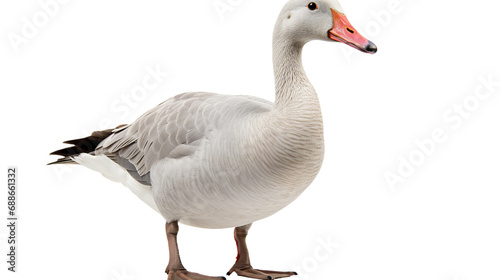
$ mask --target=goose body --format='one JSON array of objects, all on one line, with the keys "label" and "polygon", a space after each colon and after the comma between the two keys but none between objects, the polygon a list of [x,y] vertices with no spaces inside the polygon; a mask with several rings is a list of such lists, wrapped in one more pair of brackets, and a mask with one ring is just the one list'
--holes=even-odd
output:
[{"label": "goose body", "polygon": [[[293,201],[313,180],[320,168],[323,156],[322,119],[317,107],[308,114],[299,115],[299,108],[285,112],[273,110],[273,105],[266,101],[244,96],[230,96],[207,93],[186,93],[169,100],[148,112],[132,124],[117,131],[104,140],[96,150],[96,155],[135,161],[134,155],[143,158],[136,165],[144,164],[144,172],[149,172],[151,187],[143,185],[144,190],[149,187],[146,197],[152,195],[159,211],[167,221],[175,220],[194,226],[208,228],[220,228],[241,226],[271,215]],[[168,119],[177,119],[186,111],[193,111],[188,119],[182,120],[180,125],[171,126],[172,131],[168,131]],[[104,169],[112,174],[124,168],[109,160],[110,168]],[[120,171],[122,177],[117,180],[125,184],[132,181],[129,174]],[[92,162],[98,158],[86,156],[87,161],[81,163],[93,169]],[[287,115],[296,115],[301,117],[290,123]],[[131,141],[137,141],[126,149],[120,147]],[[172,137],[164,137],[159,131],[166,131]],[[141,155],[142,146],[151,148]],[[141,135],[147,135],[148,139],[140,139]],[[151,118],[156,122],[148,123]]]},{"label": "goose body", "polygon": [[[54,163],[65,163],[76,162],[101,173],[107,178],[124,184],[146,203],[164,217],[167,223],[167,233],[177,233],[177,222],[204,228],[219,228],[234,227],[239,253],[245,255],[246,245],[242,248],[240,236],[245,235],[252,222],[272,215],[292,202],[309,186],[319,172],[324,156],[323,123],[318,96],[303,70],[301,56],[303,45],[314,39],[343,42],[364,52],[375,53],[376,46],[359,35],[346,19],[338,2],[333,0],[312,1],[292,0],[287,3],[278,17],[273,36],[273,62],[275,77],[275,103],[249,96],[225,95],[202,92],[184,93],[171,98],[145,113],[131,124],[108,130],[97,132],[90,137],[67,141],[75,146],[54,152],[65,157]],[[172,259],[177,249],[175,240],[168,239],[171,250],[171,261],[166,271],[175,270],[178,261]],[[258,271],[246,276],[257,278],[267,276],[278,278],[291,275]],[[249,264],[235,264],[234,271],[243,274],[241,266],[248,268]]]},{"label": "goose body", "polygon": [[[185,224],[206,228],[220,228],[241,226],[274,214],[294,200],[312,181],[318,172],[322,163],[324,147],[321,115],[318,107],[302,113],[300,108],[289,107],[286,112],[274,109],[271,102],[247,96],[232,96],[198,92],[178,95],[149,111],[130,125],[116,130],[97,147],[95,155],[81,154],[75,157],[75,161],[102,173],[106,177],[122,183],[131,189],[141,189],[145,191],[135,193],[149,205],[163,215],[167,221],[177,220]],[[116,162],[121,163],[126,160],[144,168],[137,170],[138,182]],[[192,111],[190,118],[182,120],[181,124],[169,126],[169,119],[177,119],[186,111]],[[294,121],[290,123],[289,116],[296,116]],[[160,131],[165,131],[169,137],[164,137]],[[142,147],[152,147],[142,153]],[[319,106],[317,100],[310,105]],[[140,137],[147,135],[147,140]],[[107,167],[101,166],[104,161]],[[136,144],[127,144],[132,141]]]}]

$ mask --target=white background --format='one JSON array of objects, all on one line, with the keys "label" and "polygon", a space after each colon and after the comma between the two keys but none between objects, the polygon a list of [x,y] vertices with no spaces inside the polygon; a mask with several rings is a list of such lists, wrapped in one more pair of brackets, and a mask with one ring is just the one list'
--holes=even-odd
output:
[{"label": "white background", "polygon": [[[492,1],[343,0],[343,8],[354,27],[378,45],[379,53],[372,55],[356,52],[337,43],[313,42],[306,46],[303,57],[305,68],[320,97],[325,123],[326,156],[322,170],[315,181],[297,201],[272,217],[255,223],[248,238],[253,265],[257,268],[300,271],[300,279],[469,280],[500,279],[500,132],[500,87],[496,86],[490,96],[474,104],[474,91],[481,86],[480,77],[500,82],[500,72],[498,3]],[[212,0],[172,1],[84,1],[70,0],[49,18],[48,22],[17,48],[10,41],[14,33],[21,37],[25,17],[30,21],[43,10],[37,1],[3,1],[0,5],[0,77],[2,137],[1,167],[19,166],[19,191],[18,274],[7,272],[6,263],[0,265],[1,279],[10,279],[166,279],[164,272],[168,256],[163,220],[125,188],[79,166],[49,167],[49,152],[64,147],[61,141],[82,137],[94,130],[131,122],[149,108],[178,93],[197,90],[231,94],[248,94],[274,100],[271,56],[271,38],[275,19],[285,1],[219,1],[233,4],[233,8],[219,16]],[[179,240],[184,264],[190,270],[210,275],[223,275],[232,266],[236,253],[231,229],[205,230],[181,225]],[[419,153],[415,141],[430,138],[434,129],[442,129],[447,140],[437,145],[402,182],[391,188],[383,175],[390,171],[397,175],[401,160]],[[170,75],[138,99],[132,92],[148,74],[146,69],[158,67]],[[443,119],[443,115],[465,100],[474,108],[460,124]],[[0,250],[5,257],[7,228],[0,226]],[[6,185],[1,192],[1,212],[6,214]],[[321,244],[326,242],[334,243],[328,252]],[[123,98],[132,98],[128,105]]]}]

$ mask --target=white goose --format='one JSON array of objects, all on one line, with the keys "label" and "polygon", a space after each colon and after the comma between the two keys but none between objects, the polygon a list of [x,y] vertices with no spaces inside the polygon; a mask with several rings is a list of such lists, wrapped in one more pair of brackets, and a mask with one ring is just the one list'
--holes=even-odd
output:
[{"label": "white goose", "polygon": [[273,43],[273,58],[276,90],[275,103],[249,96],[233,96],[202,92],[186,93],[175,96],[147,112],[131,124],[104,131],[94,132],[90,137],[64,142],[75,146],[51,153],[65,156],[53,163],[78,163],[103,174],[108,179],[122,183],[133,191],[141,199],[165,218],[170,257],[166,271],[169,275],[168,279],[224,279],[224,277],[211,277],[187,271],[180,261],[177,245],[178,222],[202,228],[218,228],[235,227],[235,237],[238,248],[238,259],[227,275],[235,271],[238,275],[260,279],[271,279],[290,276],[297,273],[258,270],[251,267],[245,240],[248,230],[253,222],[272,215],[296,199],[311,183],[319,171],[322,163],[324,150],[322,117],[318,98],[302,67],[301,52],[305,43],[312,40],[321,40],[342,42],[364,52],[375,53],[377,49],[374,44],[361,36],[350,24],[336,0],[291,0],[284,7],[279,16],[274,30]]}]

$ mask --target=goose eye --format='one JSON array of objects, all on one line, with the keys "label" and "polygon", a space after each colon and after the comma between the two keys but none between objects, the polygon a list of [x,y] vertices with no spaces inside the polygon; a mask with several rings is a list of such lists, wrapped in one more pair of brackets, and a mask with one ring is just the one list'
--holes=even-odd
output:
[{"label": "goose eye", "polygon": [[315,2],[311,2],[308,4],[308,8],[312,11],[316,10],[317,8],[318,10],[318,7],[316,3]]}]

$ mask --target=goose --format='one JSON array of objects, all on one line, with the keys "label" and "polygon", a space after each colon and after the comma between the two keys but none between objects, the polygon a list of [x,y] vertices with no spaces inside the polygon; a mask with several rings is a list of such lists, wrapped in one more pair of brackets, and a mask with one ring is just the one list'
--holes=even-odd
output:
[{"label": "goose", "polygon": [[169,261],[166,271],[168,279],[199,280],[220,280],[226,278],[208,276],[188,271],[181,262],[177,241],[179,223],[207,229],[233,228],[238,254],[236,262],[227,274],[235,273],[240,276],[258,279],[274,279],[296,275],[292,270],[285,272],[255,269],[251,265],[247,246],[245,240],[252,223],[276,213],[296,199],[312,182],[320,170],[324,155],[323,123],[318,96],[303,70],[301,54],[303,47],[308,41],[319,40],[344,43],[360,51],[372,54],[378,50],[375,44],[360,35],[348,21],[337,0],[290,0],[284,5],[275,25],[272,44],[275,81],[275,103],[255,97],[198,92],[183,93],[169,99],[148,111],[130,124],[106,130],[93,132],[89,137],[63,142],[72,146],[50,153],[62,157],[49,164],[79,164],[101,173],[106,178],[123,184],[164,218],[169,251]]}]

